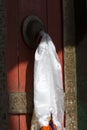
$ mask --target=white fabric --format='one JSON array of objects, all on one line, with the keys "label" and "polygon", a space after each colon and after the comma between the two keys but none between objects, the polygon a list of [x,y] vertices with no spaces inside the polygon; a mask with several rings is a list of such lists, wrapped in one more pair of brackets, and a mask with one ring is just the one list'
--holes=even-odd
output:
[{"label": "white fabric", "polygon": [[64,108],[64,94],[63,90],[62,75],[62,71],[60,62],[57,54],[56,51],[55,47],[49,35],[44,32],[41,32],[40,34],[42,37],[41,41],[37,49],[36,48],[35,56],[34,73],[34,106],[35,112],[38,122],[40,126],[40,127],[49,125],[49,121],[52,113],[53,123],[57,126],[58,130],[63,130],[63,126]]}]

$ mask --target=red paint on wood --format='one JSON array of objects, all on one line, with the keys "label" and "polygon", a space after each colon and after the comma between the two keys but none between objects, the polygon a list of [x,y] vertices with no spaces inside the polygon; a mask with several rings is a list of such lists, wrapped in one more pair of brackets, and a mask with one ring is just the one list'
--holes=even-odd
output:
[{"label": "red paint on wood", "polygon": [[18,89],[22,92],[24,92],[27,91],[25,92],[31,91],[31,90],[33,86],[33,72],[34,66],[33,68],[34,64],[34,58],[32,55],[31,58],[28,52],[28,57],[27,61],[21,62],[19,65],[19,75],[20,89]]},{"label": "red paint on wood", "polygon": [[20,115],[20,130],[30,130],[31,122],[31,115]]},{"label": "red paint on wood", "polygon": [[[26,46],[23,40],[22,34],[20,32],[19,41],[19,77],[20,91],[31,91],[31,89],[33,86],[33,77],[34,61],[34,53],[35,53],[33,49]],[[31,15],[36,15],[41,18],[41,19],[46,26],[46,1],[44,0],[36,0],[38,1],[32,0],[28,0],[30,1],[24,0],[26,1],[22,0],[19,0],[19,26],[21,32],[21,27],[24,19],[25,19],[26,16]]]},{"label": "red paint on wood", "polygon": [[[51,0],[14,0],[16,1],[8,0],[7,5],[7,80],[8,88],[9,92],[17,92],[15,91],[27,92],[31,91],[31,90],[33,86],[33,79],[34,55],[35,51],[30,48],[26,46],[23,40],[22,31],[22,27],[23,21],[26,16],[34,14],[40,17],[46,27],[47,30],[56,46],[57,50],[62,66],[63,68],[63,57],[62,38],[62,31],[61,4],[61,0],[57,0],[53,1]],[[30,122],[31,116],[29,115],[20,115],[20,123],[19,120],[19,116],[15,115],[10,115],[9,118],[9,130],[19,130],[19,124],[20,126],[20,130],[30,130]]]},{"label": "red paint on wood", "polygon": [[48,0],[48,7],[47,5],[48,9],[48,31],[51,36],[54,43],[56,47],[60,60],[62,65],[63,65],[63,53],[62,55],[63,51],[63,46],[62,43],[63,45],[63,41],[62,26],[62,17],[61,13],[62,15],[61,9],[62,11],[61,7],[62,9],[61,5],[62,7],[61,0],[57,0],[53,1],[52,0]]},{"label": "red paint on wood", "polygon": [[61,0],[55,0],[55,2],[51,0],[48,0],[48,6],[47,4],[48,10],[48,31],[55,45],[58,55],[59,56],[62,67],[63,80],[64,82],[64,60],[63,57],[64,59],[63,52],[63,27],[62,22],[63,24],[62,17],[62,4]]},{"label": "red paint on wood", "polygon": [[18,38],[17,23],[17,0],[11,1],[13,0],[8,0],[7,5],[7,45],[6,43],[7,49],[7,58],[6,56],[7,60],[6,58],[7,62],[7,80],[8,90],[9,92],[14,91],[18,91],[18,58],[17,54],[18,50],[17,51]]},{"label": "red paint on wood", "polygon": [[19,116],[17,115],[9,115],[8,118],[8,130],[19,130]]}]

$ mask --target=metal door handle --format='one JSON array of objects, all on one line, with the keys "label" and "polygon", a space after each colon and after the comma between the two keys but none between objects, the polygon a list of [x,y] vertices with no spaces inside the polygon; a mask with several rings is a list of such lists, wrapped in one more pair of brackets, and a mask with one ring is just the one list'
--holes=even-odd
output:
[{"label": "metal door handle", "polygon": [[38,40],[37,39],[39,35],[40,31],[45,31],[45,28],[43,22],[40,20],[41,19],[36,16],[32,16],[34,15],[30,16],[29,16],[24,20],[23,25],[23,31],[22,29],[23,33],[23,38],[25,43],[29,46],[33,48],[36,48],[38,45]]}]

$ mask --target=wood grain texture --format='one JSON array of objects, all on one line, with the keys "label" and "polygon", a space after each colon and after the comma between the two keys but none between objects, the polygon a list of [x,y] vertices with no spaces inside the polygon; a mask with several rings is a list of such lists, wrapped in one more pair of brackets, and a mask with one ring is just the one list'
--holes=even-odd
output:
[{"label": "wood grain texture", "polygon": [[48,11],[47,9],[48,13],[48,18],[47,16],[48,20],[48,32],[50,35],[56,47],[57,52],[60,59],[61,65],[62,63],[62,69],[63,67],[63,28],[62,24],[63,26],[62,21],[62,5],[61,0],[55,0],[55,2],[51,0],[48,0],[47,2],[48,4],[47,5]]},{"label": "wood grain texture", "polygon": [[8,122],[8,130],[19,130],[19,116],[17,115],[9,115]]},{"label": "wood grain texture", "polygon": [[[9,122],[9,127],[15,129],[15,130],[20,128],[21,130],[23,129],[25,130],[29,129],[30,125],[30,118],[31,114],[28,116],[28,112],[29,114],[32,110],[32,97],[27,95],[27,93],[31,93],[33,88],[33,76],[34,62],[34,58],[35,50],[34,50],[27,46],[23,39],[22,31],[22,27],[24,19],[29,15],[37,15],[43,22],[46,28],[46,31],[50,34],[57,49],[57,53],[58,53],[63,69],[63,54],[62,35],[62,28],[61,9],[61,4],[60,0],[51,1],[49,0],[19,0],[11,1],[13,0],[8,0],[8,4],[7,8],[8,8],[7,14],[8,12],[7,23],[7,70],[7,79],[9,95],[9,118],[10,118]],[[15,125],[17,121],[18,125],[16,127]],[[29,127],[28,124],[25,122],[28,122],[29,120]],[[27,114],[27,115],[23,116],[23,114]],[[13,114],[16,114],[14,117]],[[21,114],[19,117],[18,114]],[[23,93],[25,92],[26,94]],[[24,120],[24,124],[23,122]]]},{"label": "wood grain texture", "polygon": [[[33,78],[34,62],[34,56],[35,50],[34,50],[31,48],[25,45],[27,44],[24,42],[22,33],[19,33],[19,85],[20,83],[19,89],[21,92],[26,91],[28,92],[31,91],[31,90],[33,86]],[[40,18],[43,22],[46,27],[46,20],[47,22],[46,15],[46,0],[28,0],[30,1],[26,0],[25,1],[23,0],[19,0],[19,13],[18,11],[19,19],[19,28],[21,32],[21,30],[22,24],[24,19],[28,16],[31,15],[35,15],[39,17],[40,17]]]},{"label": "wood grain texture", "polygon": [[8,91],[11,92],[18,91],[18,31],[17,16],[17,12],[18,14],[17,9],[17,0],[14,1],[8,0],[7,5],[7,43],[6,48],[7,46],[7,55],[6,60],[7,58],[6,62],[7,60],[7,81]]}]

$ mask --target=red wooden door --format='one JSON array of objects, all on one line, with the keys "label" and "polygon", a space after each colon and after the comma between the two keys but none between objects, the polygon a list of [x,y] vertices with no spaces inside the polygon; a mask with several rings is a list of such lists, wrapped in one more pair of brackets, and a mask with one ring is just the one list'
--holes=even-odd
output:
[{"label": "red wooden door", "polygon": [[[25,93],[23,92],[29,93],[32,91],[33,85],[33,76],[34,56],[34,50],[26,46],[26,44],[24,43],[21,30],[22,30],[22,24],[25,17],[32,14],[40,17],[44,24],[46,29],[52,38],[54,42],[57,49],[58,55],[59,55],[62,66],[63,66],[63,57],[62,38],[62,27],[61,4],[61,0],[54,0],[56,1],[50,0],[8,0],[7,3],[7,78],[8,92],[11,93],[18,93],[20,92]],[[30,130],[30,124],[31,116],[32,114],[28,112],[24,113],[15,113],[9,112],[9,130]]]}]

